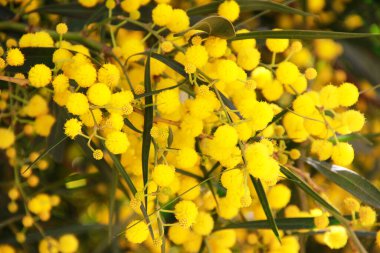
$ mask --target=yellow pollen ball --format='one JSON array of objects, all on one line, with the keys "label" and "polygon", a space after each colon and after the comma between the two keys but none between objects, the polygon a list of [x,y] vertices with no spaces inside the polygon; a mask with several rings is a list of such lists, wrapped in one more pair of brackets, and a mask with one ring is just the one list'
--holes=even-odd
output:
[{"label": "yellow pollen ball", "polygon": [[103,157],[103,151],[99,149],[95,149],[97,150],[94,150],[93,154],[93,158],[96,160],[101,160]]},{"label": "yellow pollen ball", "polygon": [[375,223],[377,218],[376,211],[370,207],[368,206],[361,206],[359,210],[359,220],[362,226],[373,226]]},{"label": "yellow pollen ball", "polygon": [[200,45],[193,45],[187,49],[185,54],[186,60],[189,64],[190,63],[194,64],[197,68],[201,68],[202,67],[207,63],[208,59],[208,55],[207,51],[205,47]]},{"label": "yellow pollen ball", "polygon": [[[289,39],[266,39],[266,45],[269,50],[274,53],[281,53],[285,51],[288,48],[289,44]],[[276,30],[281,30],[279,29],[273,29]]]},{"label": "yellow pollen ball", "polygon": [[174,213],[176,218],[179,222],[179,223],[182,227],[187,228],[194,224],[198,215],[198,208],[192,201],[184,200],[177,203],[174,208]]},{"label": "yellow pollen ball", "polygon": [[346,209],[350,212],[358,212],[360,208],[360,203],[355,199],[351,197],[347,197],[349,198],[345,198],[343,202]]},{"label": "yellow pollen ball", "polygon": [[88,99],[91,103],[95,105],[102,106],[107,105],[111,98],[111,91],[109,87],[106,84],[102,83],[97,83],[93,85],[87,90],[87,95]]},{"label": "yellow pollen ball", "polygon": [[52,78],[52,73],[50,69],[46,65],[42,64],[36,64],[30,69],[28,74],[28,78],[30,82],[30,85],[37,88],[46,86],[47,85],[51,82]]},{"label": "yellow pollen ball", "polygon": [[95,68],[92,64],[88,63],[84,64],[82,64],[76,69],[74,73],[73,78],[77,83],[80,87],[85,87],[83,88],[89,87],[94,84],[97,78],[97,73]]},{"label": "yellow pollen ball", "polygon": [[115,65],[108,63],[103,65],[102,66],[98,71],[98,79],[100,83],[104,83],[111,87],[114,87],[118,85],[120,80],[120,72],[118,68]]},{"label": "yellow pollen ball", "polygon": [[61,35],[65,34],[66,32],[67,34],[68,29],[67,25],[64,23],[59,23],[56,27],[56,32]]},{"label": "yellow pollen ball", "polygon": [[232,22],[238,19],[240,12],[240,7],[238,3],[236,1],[232,0],[226,0],[218,6],[218,11],[217,9],[218,15],[219,15],[224,17],[230,21]]},{"label": "yellow pollen ball", "polygon": [[15,136],[14,132],[8,129],[4,128],[0,128],[0,140],[1,138],[0,145],[0,149],[6,149],[13,145],[15,141]]},{"label": "yellow pollen ball", "polygon": [[77,238],[72,234],[65,234],[59,238],[59,246],[60,252],[65,253],[72,253],[77,252],[79,246],[79,242]]},{"label": "yellow pollen ball", "polygon": [[135,220],[131,222],[130,222],[127,227],[125,233],[126,239],[131,242],[134,243],[141,243],[145,241],[148,238],[149,234],[149,230],[147,224],[143,221]]},{"label": "yellow pollen ball", "polygon": [[339,99],[339,104],[346,107],[354,105],[358,100],[359,94],[358,88],[353,84],[351,83],[343,83],[343,84],[339,86],[337,90]]},{"label": "yellow pollen ball", "polygon": [[316,227],[316,228],[321,229],[322,229],[326,228],[329,224],[329,219],[327,215],[328,214],[323,214],[319,216],[316,216],[314,219],[314,223]]},{"label": "yellow pollen ball", "polygon": [[346,166],[351,164],[354,158],[354,150],[350,144],[341,142],[342,143],[339,143],[333,147],[332,158],[333,162],[338,165],[342,166]]},{"label": "yellow pollen ball", "polygon": [[173,7],[167,4],[159,4],[153,9],[152,14],[153,23],[159,26],[164,26],[168,24],[169,23],[171,19],[173,14]]},{"label": "yellow pollen ball", "polygon": [[288,85],[293,83],[296,81],[300,74],[298,67],[294,64],[290,62],[283,62],[279,64],[277,69],[276,72],[276,76],[279,81],[284,84],[288,84]]},{"label": "yellow pollen ball", "polygon": [[339,105],[339,97],[338,88],[335,86],[330,84],[323,87],[320,92],[320,101],[322,106],[327,109],[333,109],[338,107]]},{"label": "yellow pollen ball", "polygon": [[110,152],[114,154],[121,154],[127,151],[128,148],[130,144],[128,140],[127,135],[123,132],[118,131],[114,131],[114,132],[109,133],[106,137],[105,145]]},{"label": "yellow pollen ball", "polygon": [[71,93],[68,98],[66,106],[69,112],[75,115],[81,115],[87,113],[89,109],[89,105],[87,97],[84,94],[80,93]]},{"label": "yellow pollen ball", "polygon": [[330,228],[329,226],[329,231],[324,234],[323,239],[324,242],[329,248],[334,249],[338,249],[342,248],[346,245],[348,238],[347,233],[344,227],[340,226],[331,226]]},{"label": "yellow pollen ball", "polygon": [[160,164],[155,167],[154,168],[152,175],[152,177],[155,183],[159,186],[164,187],[170,185],[174,179],[175,175],[175,169],[174,167],[169,165]]},{"label": "yellow pollen ball", "polygon": [[21,49],[15,48],[13,48],[8,50],[6,59],[7,63],[11,66],[22,66],[24,63],[25,59],[23,53],[19,50]]},{"label": "yellow pollen ball", "polygon": [[185,11],[181,9],[174,9],[169,21],[167,24],[167,27],[171,32],[176,33],[186,30],[189,27],[190,23],[189,17]]},{"label": "yellow pollen ball", "polygon": [[64,126],[64,130],[66,135],[73,139],[78,135],[82,133],[81,129],[82,127],[82,122],[77,120],[76,118],[72,118],[72,119],[67,120]]}]

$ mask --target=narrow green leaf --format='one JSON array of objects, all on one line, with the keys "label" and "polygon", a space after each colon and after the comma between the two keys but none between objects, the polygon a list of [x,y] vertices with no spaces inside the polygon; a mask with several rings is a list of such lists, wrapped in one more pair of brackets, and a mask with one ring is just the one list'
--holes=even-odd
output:
[{"label": "narrow green leaf", "polygon": [[[148,181],[148,175],[149,155],[150,147],[152,138],[151,137],[150,132],[153,125],[153,106],[149,106],[144,108],[144,121],[142,147],[142,165],[143,185],[145,186]],[[149,53],[147,56],[145,69],[144,82],[145,92],[151,92],[150,64],[150,60],[151,56]],[[145,105],[149,105],[153,104],[153,100],[152,96],[145,96]],[[145,206],[147,209],[147,193],[148,189],[146,186],[145,191]]]},{"label": "narrow green leaf", "polygon": [[[280,230],[288,230],[311,229],[315,229],[314,218],[281,218],[275,219],[275,222]],[[215,230],[228,229],[250,229],[254,230],[259,229],[271,229],[271,222],[268,220],[258,220],[254,221],[249,221],[238,223],[232,223],[220,228]],[[334,217],[329,217],[329,225],[335,225],[340,224],[338,220]],[[346,217],[349,218],[351,217]]]},{"label": "narrow green leaf", "polygon": [[227,39],[231,38],[235,36],[235,30],[233,24],[227,19],[221,16],[210,16],[201,20],[188,29],[180,33],[176,34],[178,36],[182,35],[191,30],[200,30],[205,32],[210,36],[214,36],[222,38]]},{"label": "narrow green leaf", "polygon": [[110,152],[108,152],[116,168],[127,184],[129,188],[133,195],[135,195],[137,192],[137,190],[133,183],[133,182],[128,174],[125,170],[124,168],[117,157],[113,154]]},{"label": "narrow green leaf", "polygon": [[27,171],[32,167],[40,160],[46,156],[51,151],[63,142],[69,137],[67,136],[65,136],[56,143],[42,152],[37,158],[36,160],[35,160],[23,171],[20,173],[25,173]]},{"label": "narrow green leaf", "polygon": [[[301,10],[293,8],[283,4],[271,1],[259,0],[252,0],[248,1],[244,0],[238,0],[237,3],[239,4],[241,13],[255,11],[264,11],[266,10],[290,14],[295,14],[305,16],[310,16],[314,14],[305,12]],[[219,6],[223,1],[215,1],[207,4],[189,9],[186,13],[190,16],[199,15],[207,15],[212,13],[216,13]]]},{"label": "narrow green leaf", "polygon": [[136,99],[141,98],[143,98],[149,96],[155,95],[167,90],[174,89],[178,87],[179,87],[186,82],[187,82],[187,79],[185,79],[181,81],[176,85],[174,85],[169,87],[156,90],[154,90],[150,92],[146,92],[142,94],[139,94],[135,96]]},{"label": "narrow green leaf", "polygon": [[251,32],[238,34],[234,37],[230,39],[230,41],[250,39],[254,38],[257,39],[277,38],[298,39],[346,39],[359,38],[379,36],[380,34],[362,33],[353,33],[341,32],[329,31],[307,30],[266,30],[264,31],[253,31]]},{"label": "narrow green leaf", "polygon": [[184,66],[180,63],[176,61],[159,54],[152,52],[151,53],[151,57],[156,59],[160,61],[174,70],[181,75],[186,78],[188,78],[188,74],[185,71]]},{"label": "narrow green leaf", "polygon": [[358,249],[360,253],[365,253],[367,252],[351,228],[349,223],[347,221],[339,212],[339,211],[324,199],[317,193],[307,184],[301,179],[296,175],[285,167],[281,165],[280,169],[281,173],[285,175],[287,178],[293,182],[317,202],[321,205],[331,214],[339,221],[339,223],[345,227],[349,235],[355,244]]},{"label": "narrow green leaf", "polygon": [[138,133],[143,133],[142,131],[135,127],[132,123],[128,118],[124,118],[124,124],[128,126],[126,127],[128,127],[134,131]]},{"label": "narrow green leaf", "polygon": [[380,209],[380,191],[366,179],[353,171],[340,166],[328,164],[329,163],[317,161],[311,158],[306,158],[306,162],[330,180],[339,186],[346,191],[350,193],[361,201],[378,209]]},{"label": "narrow green leaf", "polygon": [[254,177],[250,175],[250,178],[254,186],[260,201],[262,207],[269,223],[269,225],[279,242],[281,242],[281,241],[277,225],[270,207],[269,204],[268,200],[266,196],[265,191],[261,182],[260,179],[254,178]]}]

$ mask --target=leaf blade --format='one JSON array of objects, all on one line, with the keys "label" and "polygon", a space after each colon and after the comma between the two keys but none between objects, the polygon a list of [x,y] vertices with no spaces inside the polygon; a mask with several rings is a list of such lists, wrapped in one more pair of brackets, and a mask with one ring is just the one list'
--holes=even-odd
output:
[{"label": "leaf blade", "polygon": [[339,186],[343,189],[359,199],[363,202],[372,206],[380,210],[380,191],[374,186],[366,179],[353,171],[347,169],[343,167],[335,165],[330,165],[324,162],[320,162],[315,160],[311,158],[306,158],[306,163],[313,167],[319,172]]}]

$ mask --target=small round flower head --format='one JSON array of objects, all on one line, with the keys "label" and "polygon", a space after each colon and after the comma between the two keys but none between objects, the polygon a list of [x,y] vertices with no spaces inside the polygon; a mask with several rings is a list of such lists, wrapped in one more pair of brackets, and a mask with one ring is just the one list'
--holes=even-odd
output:
[{"label": "small round flower head", "polygon": [[359,210],[359,220],[362,226],[373,226],[375,223],[377,218],[376,211],[370,207],[368,206],[361,206]]},{"label": "small round flower head", "polygon": [[120,80],[120,72],[118,68],[113,64],[108,63],[103,65],[102,66],[98,71],[98,78],[99,82],[104,83],[111,87],[114,87],[118,85]]},{"label": "small round flower head", "polygon": [[185,72],[188,74],[192,74],[196,72],[196,67],[193,63],[187,62],[185,65]]},{"label": "small round flower head", "polygon": [[71,93],[69,97],[68,98],[66,106],[69,112],[75,115],[81,115],[87,113],[89,109],[89,105],[87,97],[84,94],[80,93]]},{"label": "small round flower head", "polygon": [[348,238],[348,236],[345,228],[341,226],[331,226],[327,229],[330,230],[324,234],[323,239],[324,242],[329,248],[334,249],[338,249],[342,248],[346,245]]},{"label": "small round flower head", "polygon": [[239,17],[240,11],[240,7],[238,3],[236,1],[232,0],[226,0],[218,6],[218,15],[225,17],[227,19],[232,22],[238,19]]},{"label": "small round flower head", "polygon": [[195,45],[191,46],[187,49],[185,54],[186,60],[189,64],[190,63],[194,64],[197,68],[201,68],[202,67],[207,63],[208,59],[208,54],[205,47],[200,45]]},{"label": "small round flower head", "polygon": [[162,164],[160,164],[155,167],[154,168],[152,175],[153,181],[159,186],[164,187],[170,185],[170,183],[174,180],[175,174],[175,169],[173,166]]},{"label": "small round flower head", "polygon": [[297,149],[291,149],[290,151],[290,155],[289,153],[291,159],[296,160],[300,158],[301,154],[299,150]]},{"label": "small round flower head", "polygon": [[348,128],[350,132],[356,132],[360,131],[363,127],[365,123],[365,118],[363,114],[358,111],[354,110],[350,110],[343,112],[341,115],[342,120],[344,123]]},{"label": "small round flower head", "polygon": [[148,238],[149,234],[149,230],[147,225],[144,221],[134,220],[128,224],[126,229],[125,234],[127,240],[133,243],[141,243],[145,241]]},{"label": "small round flower head", "polygon": [[171,52],[174,48],[173,43],[170,41],[165,41],[161,43],[161,48],[163,52],[167,53]]},{"label": "small round flower head", "polygon": [[200,235],[204,236],[209,235],[214,227],[214,221],[212,217],[209,213],[202,211],[198,213],[196,220],[192,227],[193,231]]},{"label": "small round flower head", "polygon": [[152,14],[153,23],[159,26],[164,26],[168,24],[172,18],[173,14],[173,7],[167,4],[159,4],[153,9]]},{"label": "small round flower head", "polygon": [[28,74],[28,78],[30,82],[30,85],[37,88],[46,86],[47,85],[51,82],[52,78],[52,73],[50,69],[46,65],[42,64],[36,64],[30,69]]},{"label": "small round flower head", "polygon": [[59,251],[59,244],[57,240],[51,237],[45,237],[45,238],[41,240],[38,247],[39,251],[39,252],[44,253],[58,253]]},{"label": "small round flower head", "polygon": [[64,130],[66,135],[73,139],[78,135],[82,133],[82,129],[81,131],[82,126],[82,122],[80,121],[75,118],[70,118],[72,119],[67,120],[64,126]]},{"label": "small round flower head", "polygon": [[298,67],[294,64],[290,62],[283,62],[279,64],[277,69],[276,72],[276,76],[279,81],[284,84],[290,84],[294,83],[300,74]]},{"label": "small round flower head", "polygon": [[6,128],[0,128],[0,137],[1,141],[0,144],[0,149],[6,149],[13,145],[15,141],[16,138],[15,137],[14,132]]},{"label": "small round flower head", "polygon": [[112,10],[116,7],[116,3],[115,0],[106,0],[106,1],[105,5],[107,9]]},{"label": "small round flower head", "polygon": [[[270,39],[266,39],[266,45],[269,50],[274,53],[281,53],[285,51],[288,48],[289,44],[289,39],[274,39],[268,38]],[[273,29],[276,30],[280,30],[278,29]]]},{"label": "small round flower head", "polygon": [[360,207],[360,203],[355,199],[351,197],[346,197],[348,198],[345,198],[343,202],[346,209],[350,212],[358,212]]},{"label": "small round flower head", "polygon": [[358,88],[353,84],[352,83],[348,83],[346,82],[339,86],[337,90],[339,98],[339,104],[342,106],[346,106],[346,107],[354,105],[358,100],[359,94]]},{"label": "small round flower head", "polygon": [[66,75],[62,74],[58,74],[54,79],[52,83],[53,85],[54,91],[60,93],[58,92],[62,92],[68,89],[69,85],[69,79]]},{"label": "small round flower head", "polygon": [[282,184],[277,184],[271,188],[268,194],[267,193],[269,203],[270,203],[271,208],[278,210],[283,208],[289,203],[291,196],[291,192],[288,187]]},{"label": "small round flower head", "polygon": [[335,86],[330,84],[323,87],[320,92],[320,101],[322,106],[327,109],[333,109],[338,107],[339,105],[339,96],[338,87]]},{"label": "small round flower head", "polygon": [[171,32],[176,33],[186,30],[189,27],[190,23],[189,17],[185,11],[181,9],[174,9],[171,17],[170,18],[169,22],[167,23],[167,27]]},{"label": "small round flower head", "polygon": [[97,78],[97,73],[95,68],[92,64],[88,63],[84,63],[86,64],[82,64],[75,70],[73,78],[77,83],[80,87],[89,87],[94,84]]},{"label": "small round flower head", "polygon": [[129,146],[129,142],[127,136],[124,132],[116,131],[109,133],[106,137],[105,145],[110,152],[114,154],[120,154],[125,153]]},{"label": "small round flower head", "polygon": [[329,219],[327,214],[325,212],[324,214],[314,217],[314,223],[317,229],[325,229],[329,224]]},{"label": "small round flower head", "polygon": [[25,59],[23,53],[19,50],[21,49],[15,48],[13,48],[8,50],[6,59],[7,63],[11,66],[22,66],[24,63]]},{"label": "small round flower head", "polygon": [[238,142],[238,134],[235,128],[229,125],[223,125],[218,127],[214,134],[214,142],[218,144],[218,146],[223,147],[231,147],[235,146]]},{"label": "small round flower head", "polygon": [[330,141],[324,140],[314,140],[312,143],[311,149],[311,153],[315,154],[317,155],[319,160],[322,161],[329,159],[331,157],[333,150],[333,145]]},{"label": "small round flower head", "polygon": [[97,150],[94,150],[93,154],[93,158],[96,160],[101,160],[103,157],[103,151],[99,149],[95,149]]},{"label": "small round flower head", "polygon": [[246,48],[246,49],[239,51],[237,61],[238,65],[244,69],[245,70],[250,71],[257,67],[260,61],[261,55],[259,51],[257,49],[253,48]]},{"label": "small round flower head", "polygon": [[177,224],[175,224],[169,228],[168,234],[168,238],[175,244],[180,245],[187,241],[189,236],[190,232],[189,228],[186,228]]},{"label": "small round flower head", "polygon": [[227,83],[234,81],[238,78],[239,70],[239,68],[235,62],[231,60],[220,60],[217,64],[217,74],[220,80]]},{"label": "small round flower head", "polygon": [[305,76],[308,80],[312,80],[316,78],[317,76],[317,72],[315,68],[307,68],[305,72]]},{"label": "small round flower head", "polygon": [[65,253],[72,253],[77,252],[79,246],[79,242],[77,238],[72,234],[63,234],[59,239],[59,248],[60,252]]},{"label": "small round flower head", "polygon": [[166,114],[170,114],[176,111],[180,108],[181,104],[179,98],[179,94],[177,90],[173,89],[169,90],[166,90],[162,92],[160,92],[157,96],[157,108],[160,113]]},{"label": "small round flower head", "polygon": [[94,7],[98,2],[97,0],[78,0],[78,1],[81,5],[85,7],[90,8]]},{"label": "small round flower head", "polygon": [[354,158],[354,151],[351,145],[348,143],[340,142],[342,143],[339,143],[333,147],[332,158],[333,162],[338,165],[342,166],[346,166],[351,164]]},{"label": "small round flower head", "polygon": [[205,47],[210,57],[218,58],[223,56],[225,53],[227,49],[227,41],[224,39],[212,36],[208,37],[205,43]]},{"label": "small round flower head", "polygon": [[63,34],[67,33],[68,29],[67,25],[64,23],[59,23],[56,27],[56,31],[59,35],[63,35]]},{"label": "small round flower head", "polygon": [[87,95],[89,102],[90,102],[95,105],[102,106],[107,105],[111,98],[111,91],[109,87],[106,84],[102,83],[97,83],[93,85],[87,90]]},{"label": "small round flower head", "polygon": [[195,223],[198,213],[198,209],[196,205],[191,201],[187,200],[184,200],[179,202],[175,205],[174,212],[175,216],[181,226],[187,228],[191,226]]},{"label": "small round flower head", "polygon": [[189,169],[193,167],[194,167],[198,160],[198,155],[194,149],[190,148],[184,148],[180,150],[179,149],[178,153],[176,157],[177,167],[181,168],[182,169]]}]

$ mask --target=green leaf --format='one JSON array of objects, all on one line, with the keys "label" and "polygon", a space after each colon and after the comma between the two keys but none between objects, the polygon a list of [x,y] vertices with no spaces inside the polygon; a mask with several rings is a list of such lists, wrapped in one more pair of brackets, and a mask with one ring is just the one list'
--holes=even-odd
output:
[{"label": "green leaf", "polygon": [[[144,108],[144,121],[142,147],[142,165],[143,185],[146,186],[148,179],[149,152],[152,138],[150,132],[153,125],[153,106],[149,106]],[[151,56],[149,53],[147,56],[145,69],[144,80],[144,86],[146,92],[151,92],[150,64],[150,60]],[[153,100],[152,96],[145,96],[145,105],[149,105],[153,104]],[[144,193],[145,191],[145,206],[147,209],[147,195],[148,187],[146,187]]]},{"label": "green leaf", "polygon": [[188,31],[193,30],[200,30],[205,32],[210,36],[214,36],[222,38],[227,39],[231,38],[235,36],[235,30],[233,24],[227,19],[223,17],[219,16],[211,16],[203,19],[198,22],[188,29],[180,33],[175,34],[179,36],[184,34]]},{"label": "green leaf", "polygon": [[343,189],[350,193],[361,201],[378,209],[380,209],[380,191],[366,179],[353,171],[337,165],[333,165],[323,162],[317,161],[311,158],[306,158],[306,162],[330,180],[339,186]]},{"label": "green leaf", "polygon": [[281,241],[277,225],[272,213],[268,200],[266,196],[265,191],[261,182],[260,179],[254,178],[254,177],[250,175],[250,178],[254,186],[260,201],[262,207],[269,223],[269,225],[279,242],[281,242]]},{"label": "green leaf", "polygon": [[125,170],[120,161],[115,155],[110,152],[108,152],[113,162],[115,167],[118,171],[119,173],[123,178],[127,184],[129,188],[133,195],[135,195],[137,192],[137,190],[133,183],[133,182],[128,174]]},{"label": "green leaf", "polygon": [[253,39],[251,38],[259,39],[276,38],[299,39],[327,39],[325,38],[334,39],[344,39],[359,38],[379,36],[380,34],[362,33],[352,33],[329,31],[305,30],[267,30],[263,31],[256,31],[245,33],[238,34],[233,38],[230,39],[230,41],[238,40]]},{"label": "green leaf", "polygon": [[151,52],[151,57],[162,62],[163,63],[168,66],[181,75],[186,78],[188,78],[188,74],[185,71],[184,66],[180,63],[176,61],[159,54]]},{"label": "green leaf", "polygon": [[339,212],[339,211],[324,199],[307,184],[300,178],[291,171],[282,165],[280,168],[281,173],[285,175],[285,176],[299,187],[307,194],[326,209],[333,216],[339,221],[339,223],[345,227],[349,235],[356,246],[361,253],[365,253],[367,252],[351,228],[349,223],[347,221]]},{"label": "green leaf", "polygon": [[[289,7],[289,6],[271,1],[257,0],[245,1],[247,0],[238,0],[237,3],[239,4],[241,13],[255,11],[267,11],[265,10],[273,11],[290,14],[296,14],[304,16],[312,16],[313,14],[305,12],[301,10]],[[207,15],[212,13],[216,13],[219,6],[223,1],[215,1],[207,4],[189,9],[186,13],[190,16],[199,15]]]},{"label": "green leaf", "polygon": [[[315,229],[314,218],[279,218],[274,220],[275,222],[280,230],[290,230],[311,229]],[[252,230],[261,229],[271,229],[271,222],[268,220],[258,220],[254,221],[249,221],[238,223],[232,223],[220,228],[215,230],[228,229],[254,229]],[[335,217],[329,217],[329,225],[336,225],[340,223]],[[351,217],[346,217],[349,218]]]},{"label": "green leaf", "polygon": [[144,133],[142,131],[135,127],[132,123],[128,118],[124,118],[124,124],[126,125],[131,129],[136,132],[142,134],[140,133]]}]

